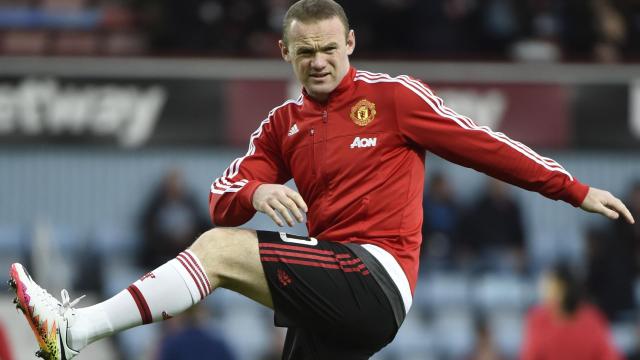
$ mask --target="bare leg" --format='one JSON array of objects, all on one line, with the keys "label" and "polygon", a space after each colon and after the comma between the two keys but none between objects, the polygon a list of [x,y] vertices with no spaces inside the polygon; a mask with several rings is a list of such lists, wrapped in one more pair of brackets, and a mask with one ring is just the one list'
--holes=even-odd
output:
[{"label": "bare leg", "polygon": [[257,235],[254,230],[227,228],[216,228],[206,232],[199,237],[189,249],[200,259],[213,288],[222,287],[239,293],[255,301],[268,307],[273,308],[271,296],[260,260]]},{"label": "bare leg", "polygon": [[169,318],[181,313],[203,299],[216,288],[223,287],[244,295],[272,309],[272,300],[260,260],[256,231],[242,229],[216,228],[203,233],[190,248],[179,254],[173,259],[143,276],[121,292],[101,303],[85,308],[72,308],[75,302],[70,302],[65,292],[62,305],[37,285],[20,264],[13,264],[11,270],[11,285],[16,292],[16,304],[23,310],[40,344],[40,355],[47,359],[59,360],[64,357],[71,359],[83,348],[90,343],[133,327]]}]

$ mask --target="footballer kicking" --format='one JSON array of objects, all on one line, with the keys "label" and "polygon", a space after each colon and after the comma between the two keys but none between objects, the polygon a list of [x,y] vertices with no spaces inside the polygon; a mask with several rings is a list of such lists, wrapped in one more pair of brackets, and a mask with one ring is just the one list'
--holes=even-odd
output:
[{"label": "footballer kicking", "polygon": [[[37,355],[47,360],[70,360],[89,344],[125,330],[178,315],[221,287],[230,289],[274,310],[274,325],[288,328],[282,359],[367,359],[392,341],[411,306],[418,273],[419,248],[421,244],[422,200],[426,151],[555,200],[612,218],[635,221],[623,203],[609,193],[581,183],[553,159],[543,157],[524,145],[454,112],[423,83],[413,78],[361,71],[350,66],[349,57],[355,49],[355,35],[341,6],[331,0],[301,0],[291,6],[285,16],[279,49],[303,87],[301,95],[274,108],[251,136],[247,154],[235,160],[211,185],[209,208],[215,228],[202,234],[189,248],[106,301],[80,309],[63,289],[60,301],[38,285],[20,263],[11,265],[9,282],[16,294],[15,303],[22,310],[40,345]],[[280,227],[306,221],[310,237],[235,228],[249,220],[257,212],[264,212]],[[293,177],[300,192],[282,185]]]}]

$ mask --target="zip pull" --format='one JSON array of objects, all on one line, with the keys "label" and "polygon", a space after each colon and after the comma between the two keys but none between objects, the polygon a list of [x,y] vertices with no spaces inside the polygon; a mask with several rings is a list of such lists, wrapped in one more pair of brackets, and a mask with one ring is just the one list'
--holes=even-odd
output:
[{"label": "zip pull", "polygon": [[311,128],[309,132],[311,136],[314,136],[315,134],[315,129]]},{"label": "zip pull", "polygon": [[327,110],[323,110],[322,116],[322,120],[325,124],[326,123],[328,122],[328,114]]}]

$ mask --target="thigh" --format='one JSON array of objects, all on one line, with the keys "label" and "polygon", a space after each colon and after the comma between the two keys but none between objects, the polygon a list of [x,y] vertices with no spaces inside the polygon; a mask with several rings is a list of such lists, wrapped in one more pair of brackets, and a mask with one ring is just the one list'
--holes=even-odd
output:
[{"label": "thigh", "polygon": [[[258,231],[259,253],[274,305],[276,326],[290,327],[285,352],[294,355],[284,358],[298,359],[317,358],[310,354],[326,354],[326,358],[359,358],[352,354],[371,354],[384,346],[393,339],[398,328],[389,300],[360,258],[343,244],[289,235],[282,233]],[[301,351],[309,356],[301,356]]]},{"label": "thigh", "polygon": [[268,307],[273,308],[272,300],[258,252],[258,240],[256,231],[247,229],[225,228],[216,228],[203,233],[190,248],[201,261],[213,288],[223,287],[241,294]]}]

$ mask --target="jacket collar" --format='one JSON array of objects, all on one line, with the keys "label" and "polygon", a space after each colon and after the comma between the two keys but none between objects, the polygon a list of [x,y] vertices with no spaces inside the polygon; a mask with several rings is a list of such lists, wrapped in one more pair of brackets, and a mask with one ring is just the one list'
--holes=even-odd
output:
[{"label": "jacket collar", "polygon": [[304,99],[304,103],[314,106],[323,106],[327,104],[334,98],[342,94],[347,90],[353,86],[356,70],[354,67],[350,67],[348,71],[335,89],[330,93],[328,98],[325,102],[321,102],[311,97],[307,92],[305,88],[303,88],[302,92]]}]

